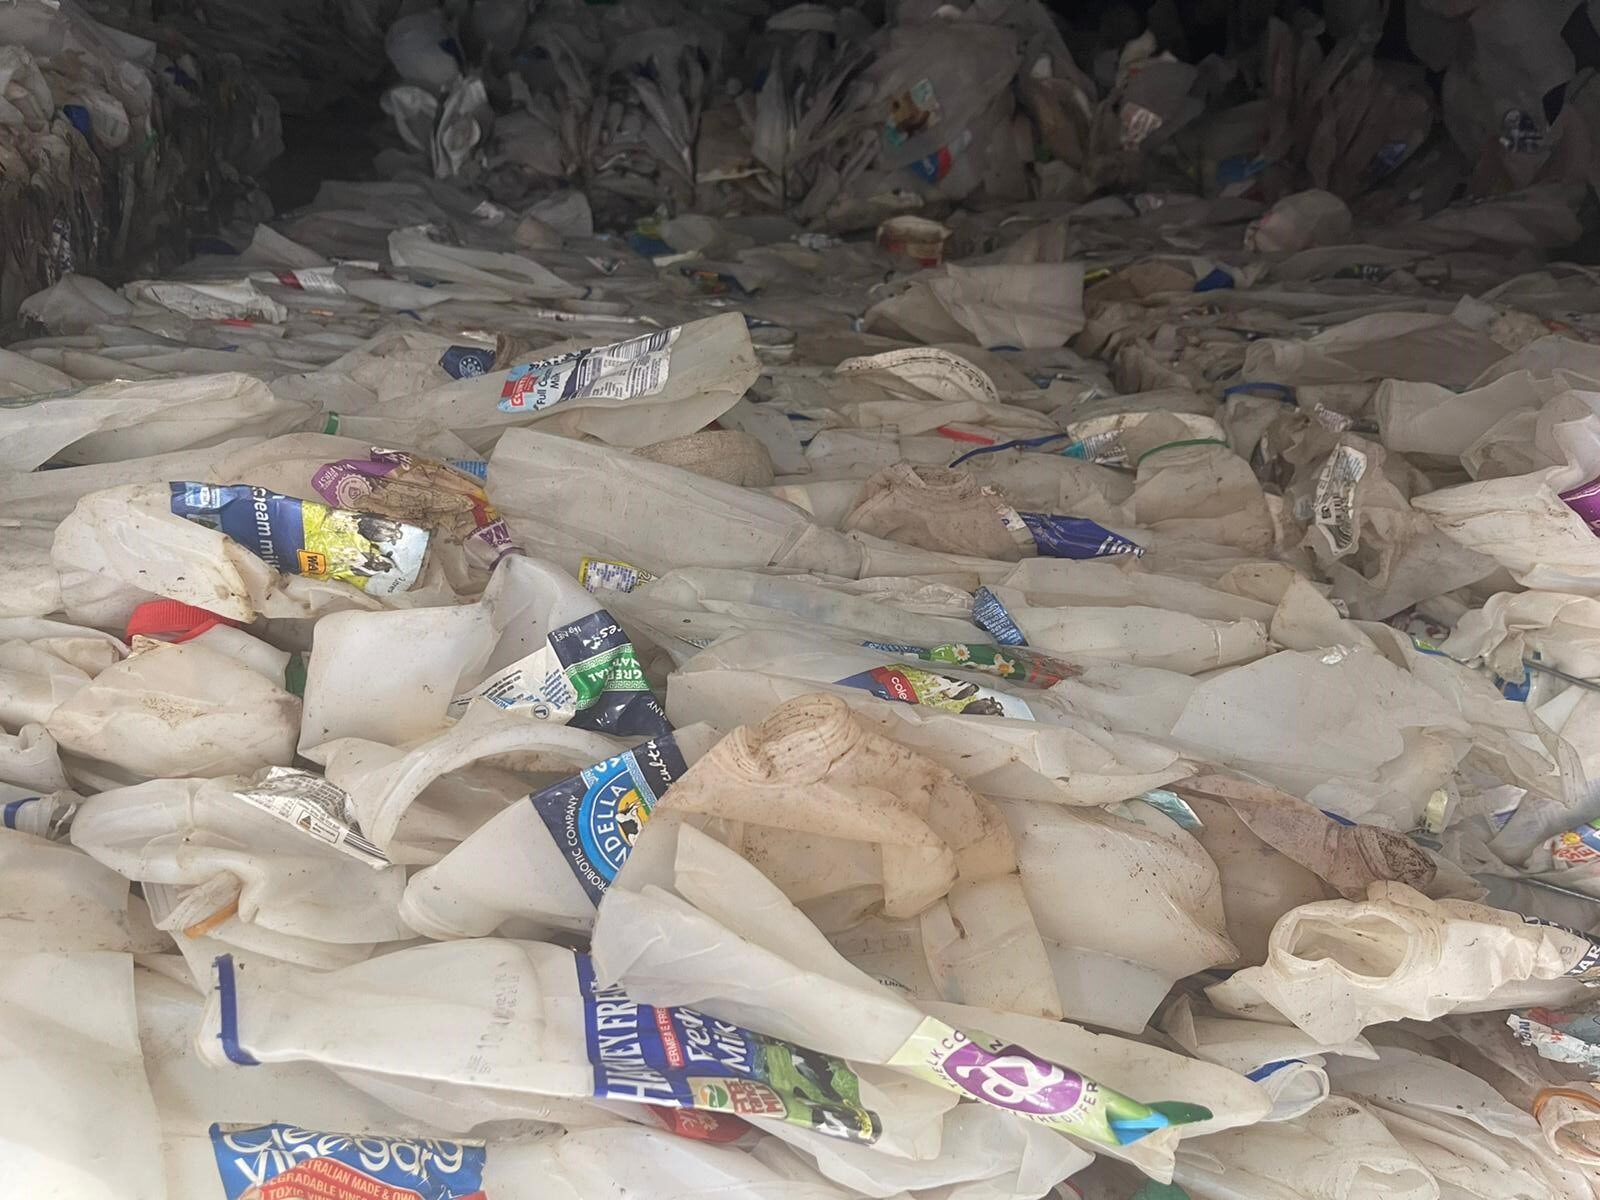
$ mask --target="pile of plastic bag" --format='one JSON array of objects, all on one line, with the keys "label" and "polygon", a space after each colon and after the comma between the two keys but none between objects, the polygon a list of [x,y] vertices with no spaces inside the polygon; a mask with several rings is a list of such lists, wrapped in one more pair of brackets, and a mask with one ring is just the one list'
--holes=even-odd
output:
[{"label": "pile of plastic bag", "polygon": [[772,218],[682,213],[643,235],[601,230],[576,191],[520,215],[438,182],[328,183],[307,210],[229,235],[179,270],[114,288],[73,273],[20,305],[27,335],[0,351],[0,985],[11,1157],[7,1175],[26,1194],[83,1197],[480,1196],[1189,1200],[1590,1200],[1600,1116],[1600,744],[1591,727],[1600,672],[1600,373],[1591,271],[1541,261],[1577,233],[1569,195],[1545,188],[1371,228],[1326,191],[1261,203],[1166,193],[977,212],[845,242]]},{"label": "pile of plastic bag", "polygon": [[190,254],[190,235],[223,218],[233,200],[248,200],[249,177],[266,166],[281,148],[277,104],[233,58],[188,53],[169,37],[160,48],[156,42],[98,23],[72,0],[17,0],[0,8],[0,230],[0,319],[10,319],[22,298],[72,272],[115,273],[135,264],[176,263]]}]

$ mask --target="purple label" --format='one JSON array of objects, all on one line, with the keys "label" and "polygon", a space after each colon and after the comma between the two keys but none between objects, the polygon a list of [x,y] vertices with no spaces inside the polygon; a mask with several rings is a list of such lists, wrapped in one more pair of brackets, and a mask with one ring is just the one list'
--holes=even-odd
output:
[{"label": "purple label", "polygon": [[1083,1077],[1072,1070],[1036,1057],[1021,1047],[1009,1044],[991,1052],[970,1039],[965,1039],[945,1056],[941,1067],[947,1077],[975,1098],[995,1106],[1035,1116],[1054,1116],[1073,1112],[1084,1098],[1085,1084]]},{"label": "purple label", "polygon": [[1587,523],[1593,533],[1600,535],[1600,477],[1583,485],[1560,494],[1560,498],[1578,515]]},{"label": "purple label", "polygon": [[369,479],[385,477],[400,469],[402,462],[395,458],[385,458],[382,451],[375,451],[372,460],[344,460],[326,464],[316,471],[312,479],[313,489],[333,506],[344,508],[355,508],[374,489]]}]

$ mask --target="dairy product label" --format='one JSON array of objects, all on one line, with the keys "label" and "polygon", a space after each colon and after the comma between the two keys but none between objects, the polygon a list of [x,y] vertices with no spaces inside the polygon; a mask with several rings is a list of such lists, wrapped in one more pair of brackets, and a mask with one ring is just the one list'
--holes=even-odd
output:
[{"label": "dairy product label", "polygon": [[668,734],[584,770],[579,774],[532,795],[528,798],[591,900],[597,905],[625,861],[661,795],[688,769],[674,739]]},{"label": "dairy product label", "polygon": [[1114,555],[1143,556],[1144,549],[1132,541],[1087,519],[1048,514],[1027,512],[1019,514],[1033,538],[1040,556],[1081,560]]},{"label": "dairy product label", "polygon": [[281,573],[340,580],[375,595],[389,595],[411,589],[418,580],[429,543],[430,531],[386,516],[334,508],[247,485],[221,485],[193,482],[170,482],[170,511],[192,522],[225,534]]},{"label": "dairy product label", "polygon": [[641,584],[653,581],[659,577],[622,561],[590,558],[581,559],[578,575],[579,582],[592,594],[604,590],[611,590],[627,593],[632,591]]},{"label": "dairy product label", "polygon": [[595,398],[621,400],[657,394],[665,388],[669,377],[671,347],[682,330],[678,326],[614,344],[577,351],[510,368],[497,407],[504,412],[537,412],[569,399]]},{"label": "dairy product label", "polygon": [[837,681],[842,685],[865,690],[882,699],[903,703],[925,705],[945,711],[974,715],[1001,716],[1024,720],[1035,719],[1030,707],[1019,698],[1001,693],[972,682],[910,666],[886,665]]},{"label": "dairy product label", "polygon": [[627,634],[607,611],[602,608],[550,632],[545,645],[452,699],[446,715],[459,720],[472,702],[479,701],[535,718],[618,735],[662,736],[672,731],[666,715],[650,689]]},{"label": "dairy product label", "polygon": [[914,1075],[979,1102],[1011,1112],[1023,1118],[1108,1145],[1125,1145],[1171,1124],[1210,1118],[1210,1112],[1197,1106],[1169,1105],[1170,1115],[1121,1095],[1067,1067],[1038,1057],[1022,1047],[977,1033],[965,1033],[929,1016],[888,1061]]},{"label": "dairy product label", "polygon": [[1314,527],[1323,535],[1335,557],[1340,557],[1353,551],[1356,545],[1356,489],[1367,468],[1367,456],[1350,446],[1340,445],[1334,449],[1319,474],[1313,506]]},{"label": "dairy product label", "polygon": [[321,776],[293,768],[274,766],[267,769],[245,787],[233,792],[236,797],[294,827],[306,835],[374,868],[388,867],[391,863],[381,849],[360,834],[354,818],[354,811],[348,793]]},{"label": "dairy product label", "polygon": [[1002,602],[989,588],[981,586],[975,591],[972,618],[973,622],[995,639],[999,644],[1007,646],[1026,646],[1026,638]]},{"label": "dairy product label", "polygon": [[883,1127],[877,1114],[863,1107],[858,1077],[843,1060],[757,1033],[687,1008],[659,1008],[631,1001],[619,987],[599,987],[589,957],[575,956],[580,992],[583,996],[588,1057],[593,1068],[595,1097],[674,1108],[696,1109],[793,1124],[830,1137],[867,1144],[877,1141]]}]

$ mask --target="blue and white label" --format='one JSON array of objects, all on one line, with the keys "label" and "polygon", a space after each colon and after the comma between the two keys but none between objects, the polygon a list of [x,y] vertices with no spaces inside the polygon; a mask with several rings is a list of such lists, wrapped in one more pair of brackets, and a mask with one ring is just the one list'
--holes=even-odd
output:
[{"label": "blue and white label", "polygon": [[1144,549],[1132,541],[1088,519],[1040,513],[1019,513],[1021,519],[1033,537],[1040,556],[1078,560],[1120,555],[1143,556]]},{"label": "blue and white label", "polygon": [[973,622],[996,640],[998,644],[1010,646],[1027,646],[1026,638],[1004,605],[995,594],[986,587],[980,586],[974,594],[972,617]]},{"label": "blue and white label", "polygon": [[451,346],[445,350],[438,363],[452,378],[457,380],[481,376],[493,371],[497,354],[493,348],[465,346]]},{"label": "blue and white label", "polygon": [[312,1131],[282,1123],[255,1126],[213,1124],[209,1131],[226,1200],[486,1200],[482,1180],[487,1152],[482,1143],[385,1137]]},{"label": "blue and white label", "polygon": [[579,954],[575,958],[579,991],[583,998],[587,1052],[592,1067],[595,1097],[676,1108],[689,1108],[785,1122],[835,1138],[869,1144],[881,1136],[881,1119],[862,1105],[859,1079],[843,1060],[751,1031],[687,1008],[658,1008],[632,1001],[619,986],[598,987],[591,959]]},{"label": "blue and white label", "polygon": [[648,742],[528,797],[589,898],[597,905],[626,860],[660,797],[687,769],[675,740],[669,735]]},{"label": "blue and white label", "polygon": [[573,352],[513,367],[507,373],[498,405],[499,411],[516,413],[540,411],[567,400],[589,398],[624,400],[657,394],[665,388],[669,375],[671,348],[682,328],[675,327],[623,342]]}]

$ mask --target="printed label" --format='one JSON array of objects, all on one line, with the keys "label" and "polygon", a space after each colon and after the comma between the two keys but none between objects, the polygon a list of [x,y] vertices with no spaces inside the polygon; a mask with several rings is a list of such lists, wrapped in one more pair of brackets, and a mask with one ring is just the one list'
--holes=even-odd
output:
[{"label": "printed label", "polygon": [[999,644],[1009,646],[1027,646],[1026,638],[1004,605],[989,588],[981,586],[974,592],[973,622],[995,639]]},{"label": "printed label", "polygon": [[487,1154],[482,1142],[405,1139],[311,1131],[281,1123],[256,1126],[212,1124],[210,1136],[226,1200],[485,1200],[481,1182]]},{"label": "printed label", "polygon": [[1040,513],[1020,513],[1020,517],[1031,535],[1041,556],[1079,560],[1118,555],[1142,556],[1145,551],[1138,544],[1087,519]]},{"label": "printed label", "polygon": [[1585,484],[1560,494],[1560,498],[1576,513],[1584,520],[1592,532],[1600,536],[1600,477]]},{"label": "printed label", "polygon": [[731,295],[742,298],[747,298],[752,294],[734,275],[707,268],[684,266],[679,268],[680,273],[701,295],[716,296],[726,296]]},{"label": "printed label", "polygon": [[537,412],[566,400],[592,397],[621,400],[657,394],[665,388],[669,376],[670,348],[682,330],[679,326],[619,343],[573,352],[511,368],[502,389],[498,410],[508,412]]},{"label": "printed label", "polygon": [[329,507],[247,485],[218,485],[190,482],[170,482],[171,511],[178,516],[226,535],[282,573],[343,581],[375,595],[391,595],[416,585],[428,547],[430,531],[382,516]]},{"label": "printed label", "polygon": [[940,710],[972,715],[992,715],[1024,720],[1035,720],[1030,707],[1019,698],[994,691],[972,682],[908,666],[884,666],[837,681],[841,685],[865,690],[882,699],[904,703],[929,706]]},{"label": "printed label", "polygon": [[729,1114],[692,1109],[671,1109],[648,1104],[647,1108],[666,1130],[680,1137],[716,1144],[727,1144],[737,1141],[749,1131],[750,1126],[741,1119]]},{"label": "printed label", "polygon": [[453,379],[474,378],[488,373],[494,369],[496,352],[493,348],[452,345],[445,350],[438,363]]},{"label": "printed label", "polygon": [[892,148],[900,146],[927,129],[938,124],[942,114],[935,90],[930,80],[925,78],[919,81],[906,91],[892,98],[889,105],[889,114],[884,123],[883,136],[885,144]]},{"label": "printed label", "polygon": [[1125,1145],[1172,1123],[1164,1114],[1105,1088],[1069,1068],[1041,1059],[1023,1048],[981,1035],[963,1033],[929,1016],[888,1062],[932,1083],[1033,1121],[1108,1145]]},{"label": "printed label", "polygon": [[643,673],[627,634],[607,611],[600,609],[570,624],[551,631],[545,645],[453,699],[446,710],[450,719],[459,719],[472,701],[481,699],[500,708],[543,720],[620,735],[664,736],[672,730]]},{"label": "printed label", "polygon": [[1552,838],[1548,844],[1553,859],[1569,866],[1576,866],[1600,860],[1600,819],[1585,824]]},{"label": "printed label", "polygon": [[1138,147],[1153,132],[1164,124],[1164,120],[1157,112],[1132,102],[1123,103],[1119,116],[1121,135],[1121,142],[1124,149],[1132,149]]},{"label": "printed label", "polygon": [[401,451],[373,448],[368,459],[349,459],[323,464],[312,476],[311,485],[318,495],[339,508],[393,518],[461,540],[470,552],[492,564],[516,548],[510,528],[490,503],[480,476],[452,465]]},{"label": "printed label", "polygon": [[622,561],[585,558],[580,562],[578,580],[589,592],[594,593],[604,590],[611,590],[627,593],[633,591],[638,585],[655,581],[659,577]]},{"label": "printed label", "polygon": [[1595,1044],[1597,1032],[1593,1026],[1593,1017],[1583,1017],[1591,1026],[1579,1034],[1555,1027],[1544,1018],[1563,1018],[1569,1014],[1552,1014],[1537,1008],[1524,1013],[1509,1013],[1505,1022],[1519,1042],[1531,1048],[1542,1057],[1552,1061],[1580,1065],[1592,1079],[1600,1076],[1600,1045]]},{"label": "printed label", "polygon": [[1319,474],[1313,506],[1314,527],[1323,535],[1335,557],[1341,557],[1356,549],[1356,528],[1355,495],[1358,482],[1364,474],[1367,466],[1367,456],[1350,446],[1340,445],[1334,449]]},{"label": "printed label", "polygon": [[863,647],[878,651],[909,656],[925,662],[945,663],[990,674],[1022,685],[1043,689],[1083,674],[1080,667],[1026,648],[969,643],[950,643],[929,647],[868,641],[862,643]]},{"label": "printed label", "polygon": [[673,738],[668,734],[593,766],[528,798],[591,900],[597,905],[630,853],[661,795],[688,769]]},{"label": "printed label", "polygon": [[956,157],[970,145],[972,138],[971,130],[963,130],[961,134],[948,145],[937,150],[910,164],[908,169],[927,183],[936,184],[948,176],[953,168]]},{"label": "printed label", "polygon": [[657,1008],[632,1001],[619,987],[598,988],[590,958],[578,954],[575,959],[580,991],[584,999],[587,1050],[595,1077],[595,1097],[675,1108],[689,1108],[780,1121],[844,1140],[871,1145],[882,1133],[881,1119],[862,1105],[859,1079],[843,1060],[741,1028],[687,1008]]},{"label": "printed label", "polygon": [[247,786],[234,792],[239,799],[293,826],[309,836],[375,868],[387,867],[391,863],[382,851],[359,832],[349,794],[321,776],[297,769],[275,766],[267,769]]},{"label": "printed label", "polygon": [[1127,452],[1122,442],[1121,432],[1120,428],[1083,434],[1061,451],[1061,455],[1103,465],[1116,466],[1125,466],[1128,462]]},{"label": "printed label", "polygon": [[334,278],[335,266],[303,268],[275,273],[275,277],[281,285],[293,289],[325,294],[344,294],[345,290]]},{"label": "printed label", "polygon": [[1311,410],[1311,418],[1324,428],[1332,432],[1339,433],[1349,430],[1354,424],[1353,419],[1330,408],[1319,400]]},{"label": "printed label", "polygon": [[1586,949],[1573,965],[1564,973],[1564,977],[1578,978],[1586,987],[1600,987],[1600,940],[1594,936],[1551,921],[1523,914],[1517,914],[1524,924],[1533,925],[1558,930],[1586,943]]}]

